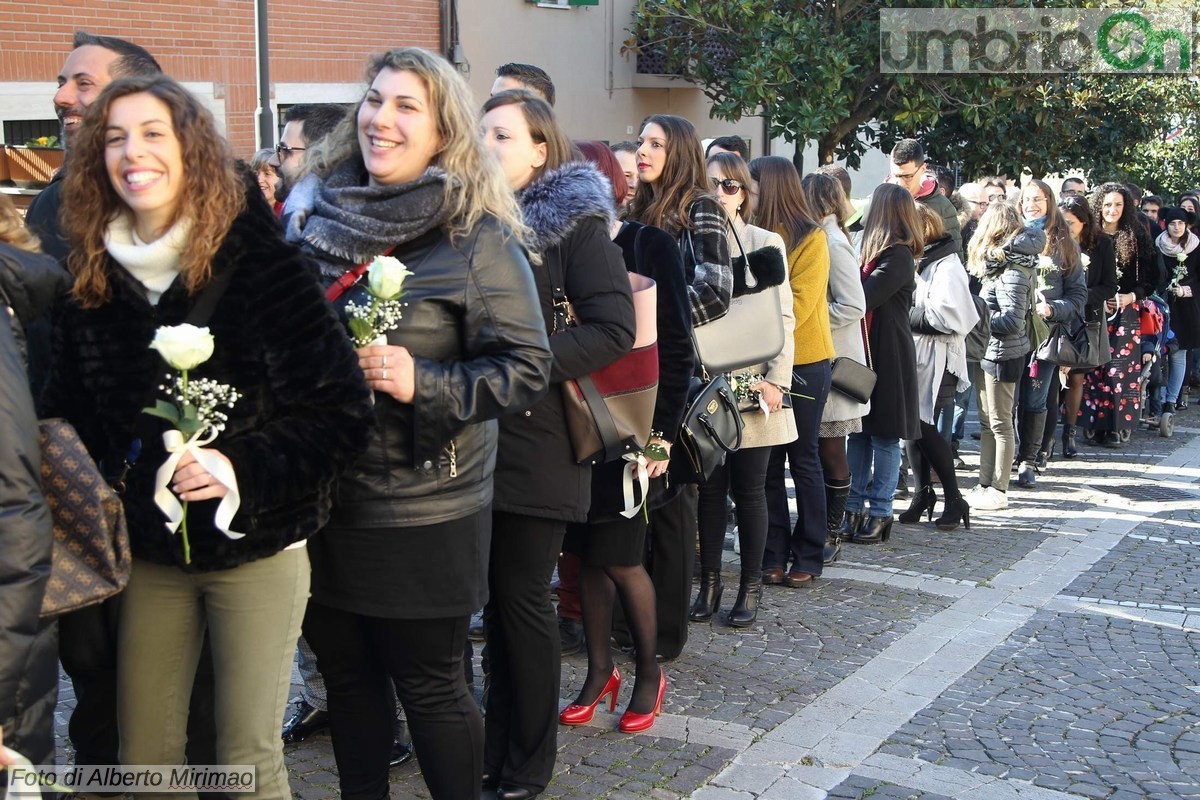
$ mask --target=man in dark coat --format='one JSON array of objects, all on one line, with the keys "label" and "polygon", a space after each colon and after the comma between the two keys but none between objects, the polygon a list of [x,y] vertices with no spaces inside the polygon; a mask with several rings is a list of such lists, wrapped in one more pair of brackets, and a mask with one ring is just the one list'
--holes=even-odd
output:
[{"label": "man in dark coat", "polygon": [[6,445],[0,449],[0,727],[4,732],[6,745],[29,758],[34,765],[54,764],[55,751],[53,717],[57,698],[57,630],[53,621],[39,621],[39,614],[50,570],[53,537],[50,513],[40,489],[40,450],[36,415],[7,304],[0,304],[0,438]]}]

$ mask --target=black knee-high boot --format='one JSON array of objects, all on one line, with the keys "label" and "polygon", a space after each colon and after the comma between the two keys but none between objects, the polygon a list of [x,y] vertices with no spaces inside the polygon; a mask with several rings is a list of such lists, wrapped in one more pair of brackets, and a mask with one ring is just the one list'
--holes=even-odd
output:
[{"label": "black knee-high boot", "polygon": [[825,565],[835,562],[840,555],[842,536],[841,532],[844,514],[850,488],[851,482],[849,477],[841,479],[826,479],[825,487],[827,506],[827,538],[823,553],[823,561]]}]

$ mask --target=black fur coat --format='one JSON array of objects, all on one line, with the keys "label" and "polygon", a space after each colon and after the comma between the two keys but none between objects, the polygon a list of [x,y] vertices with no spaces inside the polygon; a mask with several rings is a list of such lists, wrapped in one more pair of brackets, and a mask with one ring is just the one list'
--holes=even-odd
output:
[{"label": "black fur coat", "polygon": [[[567,521],[584,522],[590,504],[591,468],[576,464],[567,431],[560,382],[586,375],[628,353],[634,343],[635,323],[630,286],[620,248],[611,242],[610,227],[614,212],[612,191],[598,171],[588,163],[572,162],[548,172],[524,188],[519,196],[525,221],[535,235],[530,245],[540,262],[533,269],[553,358],[550,392],[532,408],[520,414],[502,417],[495,480],[495,509],[508,512]],[[551,275],[563,275],[565,292],[580,324],[565,330],[553,331]]]},{"label": "black fur coat", "polygon": [[328,519],[332,479],[365,448],[373,415],[363,376],[348,338],[322,293],[313,265],[293,246],[283,242],[265,204],[252,201],[232,226],[214,260],[214,274],[237,270],[207,323],[216,342],[214,356],[190,373],[232,385],[243,395],[231,411],[226,428],[210,446],[232,461],[242,502],[230,528],[246,537],[232,540],[212,525],[218,500],[191,502],[188,514],[192,564],[184,568],[180,536],[168,532],[162,513],[152,500],[154,474],[166,457],[161,436],[166,423],[140,415],[169,368],[149,345],[157,327],[182,323],[195,301],[177,279],[153,307],[147,300],[142,286],[110,258],[111,299],[97,309],[84,309],[68,297],[55,314],[53,370],[43,401],[44,416],[63,416],[74,424],[91,453],[108,473],[130,452],[131,442],[141,434],[141,452],[129,473],[124,500],[135,557],[199,572],[225,569],[272,555],[318,531]]}]

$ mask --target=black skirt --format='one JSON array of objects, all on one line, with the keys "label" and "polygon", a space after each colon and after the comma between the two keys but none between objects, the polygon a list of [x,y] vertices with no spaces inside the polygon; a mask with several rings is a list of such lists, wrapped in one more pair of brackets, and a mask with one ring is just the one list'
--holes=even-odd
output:
[{"label": "black skirt", "polygon": [[400,528],[326,528],[308,541],[312,567],[311,600],[317,603],[364,616],[398,619],[430,619],[468,616],[485,605],[487,598],[487,572],[490,549],[492,512],[490,506],[464,518],[431,525]]},{"label": "black skirt", "polygon": [[645,552],[645,538],[647,527],[644,512],[640,511],[631,519],[619,518],[600,522],[576,523],[568,524],[563,550],[579,557],[584,566],[616,567],[621,566],[635,566],[643,563]]}]

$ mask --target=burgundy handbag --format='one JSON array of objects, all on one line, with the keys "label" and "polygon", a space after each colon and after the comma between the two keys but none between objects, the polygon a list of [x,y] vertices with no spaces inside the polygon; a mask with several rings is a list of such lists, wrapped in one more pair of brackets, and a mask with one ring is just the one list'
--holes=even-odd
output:
[{"label": "burgundy handbag", "polygon": [[[578,463],[593,464],[617,460],[624,454],[641,450],[649,441],[657,396],[658,374],[657,315],[657,286],[651,278],[629,272],[636,322],[635,342],[630,352],[589,375],[563,382],[562,389],[568,431]],[[556,328],[560,312],[568,327],[575,321],[562,287],[562,280],[555,280]]]}]

